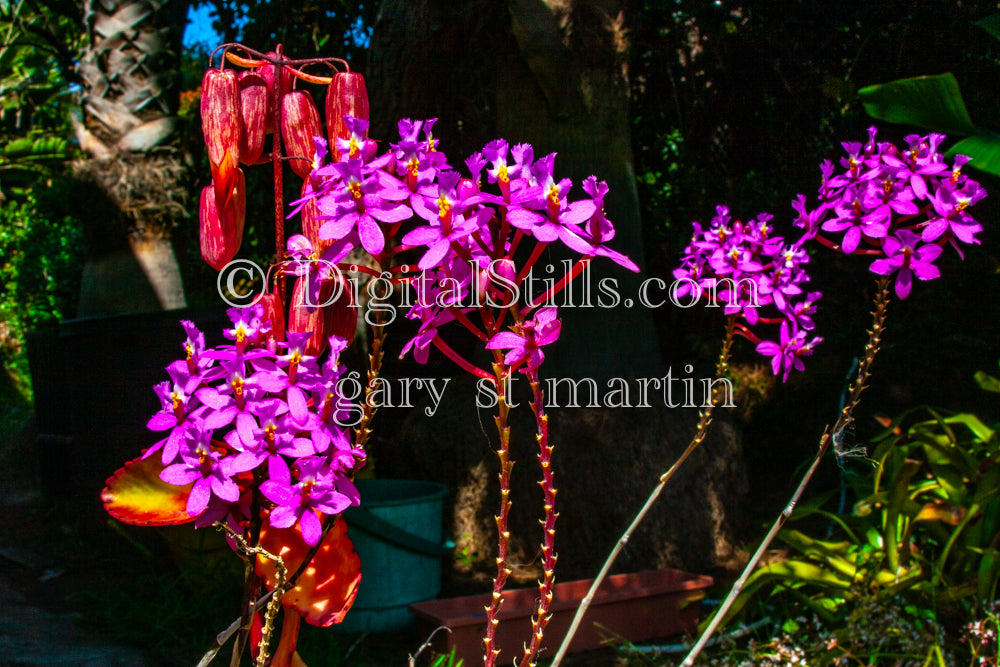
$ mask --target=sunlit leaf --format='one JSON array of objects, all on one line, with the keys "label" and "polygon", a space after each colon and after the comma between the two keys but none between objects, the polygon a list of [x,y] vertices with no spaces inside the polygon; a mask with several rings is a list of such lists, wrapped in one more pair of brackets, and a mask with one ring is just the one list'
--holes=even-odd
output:
[{"label": "sunlit leaf", "polygon": [[974,380],[983,390],[996,393],[1000,393],[1000,379],[990,375],[982,371],[977,371],[974,375]]},{"label": "sunlit leaf", "polygon": [[117,520],[134,525],[161,526],[189,523],[197,518],[187,514],[186,507],[192,484],[181,486],[171,485],[158,478],[163,467],[159,456],[154,455],[146,459],[138,458],[127,463],[106,481],[106,486],[101,493],[101,498],[108,513]]},{"label": "sunlit leaf", "polygon": [[868,114],[880,120],[907,125],[912,125],[930,130],[963,136],[974,135],[976,131],[965,105],[956,79],[950,72],[939,75],[914,77],[866,87],[859,90],[859,95]]},{"label": "sunlit leaf", "polygon": [[958,525],[962,521],[968,510],[964,507],[943,501],[935,501],[926,504],[921,508],[918,514],[914,517],[914,521],[938,521],[946,523],[950,525]]},{"label": "sunlit leaf", "polygon": [[967,165],[989,174],[1000,175],[1000,134],[979,128],[976,135],[964,139],[953,146],[947,151],[947,156],[952,157],[957,154],[965,155],[973,159]]}]

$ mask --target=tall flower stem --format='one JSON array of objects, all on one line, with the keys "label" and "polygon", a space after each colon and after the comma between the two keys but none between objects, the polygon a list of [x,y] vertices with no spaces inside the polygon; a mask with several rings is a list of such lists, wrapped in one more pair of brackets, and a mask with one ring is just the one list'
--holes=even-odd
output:
[{"label": "tall flower stem", "polygon": [[496,352],[496,359],[493,365],[494,377],[496,382],[497,412],[495,419],[499,437],[499,446],[496,452],[500,462],[500,470],[499,474],[501,499],[498,514],[495,518],[498,532],[498,541],[497,570],[490,602],[486,610],[487,623],[484,641],[484,667],[493,667],[500,650],[494,647],[496,631],[499,621],[497,617],[502,603],[502,596],[506,581],[511,572],[507,562],[510,535],[508,527],[509,512],[511,507],[510,494],[510,482],[513,462],[510,458],[509,397],[511,369],[502,361],[502,355]]},{"label": "tall flower stem", "polygon": [[372,432],[371,423],[377,410],[370,403],[368,398],[375,390],[375,381],[379,377],[384,354],[384,343],[386,338],[385,325],[382,321],[382,313],[377,313],[379,322],[372,326],[372,346],[369,355],[369,369],[367,375],[367,384],[365,388],[365,399],[362,404],[362,415],[360,421],[354,430],[356,447],[364,448]]},{"label": "tall flower stem", "polygon": [[542,551],[543,557],[543,578],[539,583],[539,600],[535,615],[532,620],[532,635],[530,645],[526,647],[521,666],[535,665],[535,659],[541,643],[545,629],[550,617],[549,608],[553,599],[553,587],[555,575],[556,555],[554,548],[555,534],[555,522],[558,514],[555,510],[556,491],[551,461],[553,447],[548,441],[548,417],[544,412],[544,392],[540,387],[537,369],[528,372],[532,395],[531,408],[536,418],[536,437],[539,448],[538,458],[542,473],[540,484],[542,488],[544,507]]},{"label": "tall flower stem", "polygon": [[[709,405],[701,411],[695,434],[686,449],[668,470],[661,475],[657,484],[642,507],[622,534],[605,561],[577,610],[572,622],[552,662],[552,667],[560,665],[579,626],[597,591],[610,571],[613,564],[633,533],[646,516],[662,492],[668,482],[684,462],[702,442],[707,434],[714,408],[721,398],[722,390],[713,381]],[[715,378],[724,378],[728,371],[728,364],[735,331],[735,317],[731,316],[727,319],[725,336],[716,366]]]},{"label": "tall flower stem", "polygon": [[887,308],[890,300],[889,295],[890,280],[884,277],[879,279],[873,314],[873,325],[869,331],[863,357],[860,361],[856,380],[833,428],[827,427],[822,434],[815,457],[785,507],[744,569],[710,623],[681,664],[681,667],[691,667],[715,631],[725,619],[727,613],[773,540],[792,514],[803,492],[815,473],[832,440],[836,439],[853,420],[853,412],[857,405],[870,377],[871,365],[879,349],[884,328]]}]

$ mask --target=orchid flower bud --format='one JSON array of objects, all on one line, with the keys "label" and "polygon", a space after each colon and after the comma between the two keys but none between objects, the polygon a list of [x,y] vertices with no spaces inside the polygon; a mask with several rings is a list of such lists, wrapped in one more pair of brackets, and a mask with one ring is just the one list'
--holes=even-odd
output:
[{"label": "orchid flower bud", "polygon": [[[336,139],[349,139],[350,131],[344,119],[345,114],[365,121],[369,120],[369,102],[364,78],[361,74],[354,72],[339,72],[334,75],[326,93],[325,108],[328,141],[330,148],[336,152]],[[335,154],[334,160],[339,161],[339,154]]]},{"label": "orchid flower bud", "polygon": [[[266,133],[270,133],[274,131],[274,116],[279,92],[276,86],[274,65],[269,62],[259,68],[258,72],[266,82],[268,93],[268,101],[266,121]],[[293,83],[293,76],[290,70],[286,67],[282,67],[281,82],[281,88],[280,92],[282,95],[290,91]],[[273,58],[277,58],[277,52],[267,52],[266,56]]]},{"label": "orchid flower bud", "polygon": [[470,179],[464,178],[459,181],[456,191],[459,200],[464,200],[480,192],[479,188],[475,182]]},{"label": "orchid flower bud", "polygon": [[232,192],[240,155],[241,130],[239,94],[236,72],[229,70],[209,69],[204,75],[202,85],[201,110],[202,127],[216,194],[217,206],[220,210],[226,207],[227,200]]},{"label": "orchid flower bud", "polygon": [[233,259],[239,250],[242,240],[245,215],[245,183],[242,170],[236,169],[235,183],[225,206],[221,209],[217,207],[217,189],[214,183],[202,189],[199,208],[200,242],[202,255],[206,262],[216,270],[220,270]]},{"label": "orchid flower bud", "polygon": [[312,169],[312,162],[316,149],[313,137],[320,136],[322,131],[318,111],[310,94],[304,91],[291,91],[282,99],[282,138],[284,142],[286,156],[305,159],[290,159],[290,167],[303,179],[308,177]]},{"label": "orchid flower bud", "polygon": [[488,290],[490,300],[502,307],[508,307],[515,304],[519,297],[519,289],[517,281],[517,267],[510,258],[503,258],[492,261],[489,267]]},{"label": "orchid flower bud", "polygon": [[239,74],[238,80],[241,126],[240,151],[240,161],[247,165],[253,165],[258,161],[263,151],[268,115],[268,91],[266,82],[262,76],[252,71],[244,71]]}]

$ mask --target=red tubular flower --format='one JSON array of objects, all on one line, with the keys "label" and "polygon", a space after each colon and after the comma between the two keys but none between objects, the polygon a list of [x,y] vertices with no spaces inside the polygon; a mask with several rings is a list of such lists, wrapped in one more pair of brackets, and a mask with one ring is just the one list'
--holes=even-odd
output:
[{"label": "red tubular flower", "polygon": [[312,335],[305,347],[306,354],[317,356],[322,354],[327,344],[328,336],[324,335],[325,327],[325,314],[320,306],[330,299],[333,292],[333,281],[327,281],[323,283],[318,295],[310,296],[308,288],[309,276],[301,276],[296,280],[290,301],[287,334],[312,332]]},{"label": "red tubular flower", "polygon": [[349,139],[350,133],[343,116],[347,115],[367,121],[369,117],[369,104],[365,81],[361,74],[354,72],[338,72],[333,77],[326,94],[325,105],[328,143],[336,161],[340,159],[336,147],[336,139]]},{"label": "red tubular flower", "polygon": [[279,289],[276,285],[272,292],[262,294],[259,303],[263,308],[263,312],[260,318],[262,322],[268,323],[270,327],[266,335],[268,349],[273,353],[277,353],[277,343],[284,342],[285,324],[284,309],[281,301]]},{"label": "red tubular flower", "polygon": [[218,187],[214,184],[202,189],[199,208],[200,240],[202,255],[206,262],[217,270],[221,270],[238,252],[242,240],[245,215],[245,183],[242,170],[236,168],[234,182],[230,189],[231,195],[226,198],[226,205],[220,209],[217,205],[218,197]]},{"label": "red tubular flower", "polygon": [[310,94],[304,91],[291,91],[282,98],[282,138],[284,142],[286,155],[295,158],[306,158],[289,160],[291,167],[301,178],[306,179],[312,170],[312,161],[315,154],[315,146],[314,137],[321,136],[321,125],[318,111]]},{"label": "red tubular flower", "polygon": [[306,354],[318,356],[325,352],[330,336],[335,335],[345,339],[350,343],[355,337],[358,314],[358,308],[353,305],[353,296],[347,282],[342,275],[321,281],[318,294],[310,295],[309,281],[315,277],[306,275],[298,278],[295,283],[290,303],[288,318],[288,334],[312,332],[311,337],[305,347]]},{"label": "red tubular flower", "polygon": [[240,161],[247,165],[253,165],[258,161],[263,151],[264,141],[268,116],[268,90],[266,81],[260,74],[250,71],[244,71],[239,74],[238,83],[241,126],[240,151]]},{"label": "red tubular flower", "polygon": [[353,341],[356,333],[358,316],[358,308],[355,303],[349,285],[343,275],[339,275],[336,279],[341,285],[336,299],[330,305],[325,308],[324,334],[327,339],[331,336],[337,336],[346,340],[348,345]]},{"label": "red tubular flower", "polygon": [[226,208],[227,203],[233,192],[239,160],[241,139],[240,98],[236,73],[231,70],[209,69],[204,75],[202,85],[201,109],[202,127],[211,169],[216,198],[216,206],[220,211]]}]

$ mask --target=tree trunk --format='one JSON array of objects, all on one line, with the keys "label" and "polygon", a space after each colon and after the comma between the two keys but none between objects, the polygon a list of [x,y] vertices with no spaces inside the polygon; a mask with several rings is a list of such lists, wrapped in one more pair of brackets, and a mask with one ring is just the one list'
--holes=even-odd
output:
[{"label": "tree trunk", "polygon": [[[157,298],[152,305],[167,309],[186,306],[179,266],[169,241],[170,230],[189,213],[183,154],[170,145],[177,132],[177,89],[181,36],[188,4],[186,0],[84,0],[84,14],[90,41],[81,54],[78,70],[85,85],[80,97],[85,120],[74,123],[74,132],[88,158],[75,164],[76,174],[97,186],[118,209],[117,220],[89,219],[91,248],[88,263],[92,272],[111,271],[100,288],[103,295],[81,294],[81,315],[108,314],[88,311],[87,304],[103,304],[101,308],[113,307],[118,293],[121,304],[132,303],[131,308],[146,308],[132,298],[135,276],[144,274]],[[127,234],[133,266],[122,265],[120,240]]]},{"label": "tree trunk", "polygon": [[[579,183],[592,173],[612,188],[606,200],[606,214],[616,225],[617,235],[610,245],[644,265],[637,192],[634,179],[629,124],[628,45],[623,2],[536,0],[509,0],[506,4],[477,0],[456,3],[443,0],[384,0],[374,28],[370,53],[369,84],[372,100],[373,136],[393,141],[398,118],[440,118],[434,132],[453,166],[497,136],[533,145],[536,158],[557,151],[556,175],[574,179],[574,197],[580,197]],[[560,309],[564,332],[545,365],[549,374],[605,378],[659,370],[660,360],[650,311],[637,303],[640,279],[598,257],[585,279],[590,288],[590,308],[584,304],[583,282],[576,283],[571,301],[561,295],[555,303],[573,306]],[[601,279],[613,280],[622,302],[614,308],[599,307],[596,299]],[[555,269],[550,275],[542,261],[535,270],[536,279],[561,275],[563,255],[553,252],[545,261]]]}]

